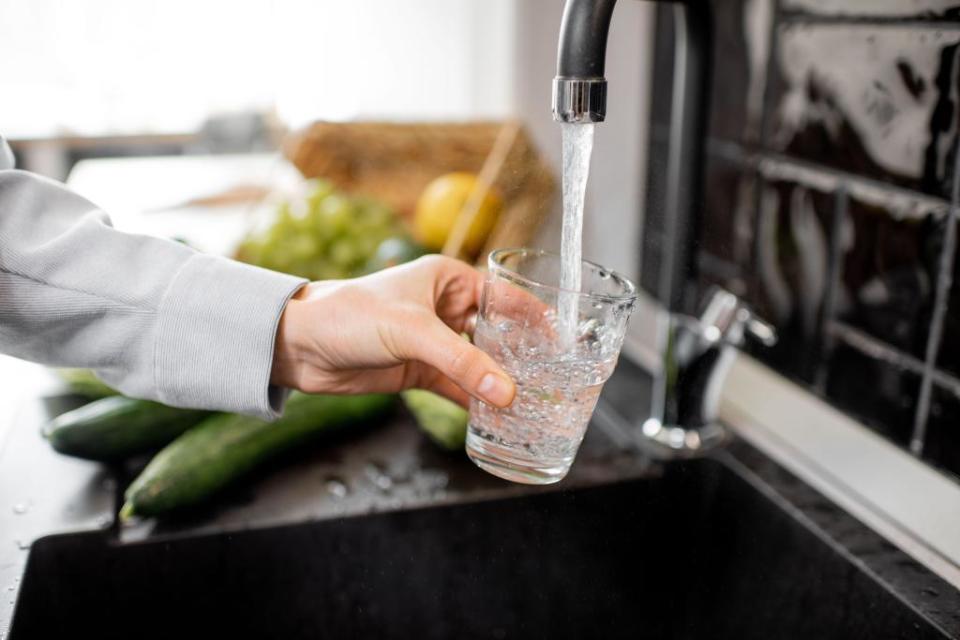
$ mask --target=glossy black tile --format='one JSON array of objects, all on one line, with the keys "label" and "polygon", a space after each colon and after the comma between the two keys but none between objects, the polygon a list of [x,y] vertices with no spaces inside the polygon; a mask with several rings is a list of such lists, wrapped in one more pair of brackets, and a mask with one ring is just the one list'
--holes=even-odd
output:
[{"label": "glossy black tile", "polygon": [[781,339],[773,349],[765,352],[764,359],[794,376],[809,381],[813,381],[821,343],[822,309],[830,284],[830,232],[833,226],[834,199],[831,194],[825,194],[791,182],[763,181],[759,188],[754,265],[755,281],[751,289],[751,301],[760,314],[777,327]]},{"label": "glossy black tile", "polygon": [[948,194],[958,127],[957,80],[960,23],[957,29],[894,24],[808,23],[793,20],[778,25],[776,59],[772,67],[767,140],[771,149],[835,168],[939,196]]},{"label": "glossy black tile", "polygon": [[716,156],[709,156],[708,160],[705,181],[706,196],[703,205],[703,216],[699,234],[699,249],[725,261],[749,271],[754,231],[754,208],[757,179],[752,171],[746,170],[740,165]]},{"label": "glossy black tile", "polygon": [[[947,296],[947,305],[940,346],[938,351],[937,366],[956,377],[960,377],[960,260],[955,254],[953,261],[952,284]],[[960,421],[960,412],[956,416]]]},{"label": "glossy black tile", "polygon": [[904,448],[908,446],[913,429],[915,409],[920,385],[920,376],[883,359],[870,356],[838,339],[824,361],[826,372],[825,396],[831,403]]},{"label": "glossy black tile", "polygon": [[866,2],[859,0],[783,0],[783,10],[791,12],[802,12],[818,16],[843,17],[919,19],[943,19],[955,18],[960,12],[960,4],[953,0],[873,0]]},{"label": "glossy black tile", "polygon": [[889,210],[851,200],[842,227],[840,271],[836,300],[837,317],[842,321],[922,360],[925,352],[933,301],[933,294],[941,245],[944,218],[932,214],[913,218],[895,218]]},{"label": "glossy black tile", "polygon": [[944,471],[952,475],[955,479],[960,480],[960,398],[950,390],[935,386],[932,394],[924,448],[922,454],[923,458]]},{"label": "glossy black tile", "polygon": [[[717,284],[741,296],[777,328],[781,340],[773,349],[748,346],[748,351],[905,448],[913,432],[932,316],[960,128],[960,2],[939,0],[740,0],[732,2],[713,0],[716,28],[705,189],[696,247],[699,295]],[[960,377],[960,287],[950,290],[930,414],[926,459],[957,474],[960,441],[950,423],[960,424],[956,382]],[[663,4],[657,10],[651,150],[654,160],[667,152],[673,65],[674,12]],[[644,270],[655,275],[661,257],[654,237],[643,253]],[[657,165],[651,162],[648,195],[657,204]],[[953,281],[960,283],[960,260],[954,266]],[[653,219],[670,214],[656,209]]]}]

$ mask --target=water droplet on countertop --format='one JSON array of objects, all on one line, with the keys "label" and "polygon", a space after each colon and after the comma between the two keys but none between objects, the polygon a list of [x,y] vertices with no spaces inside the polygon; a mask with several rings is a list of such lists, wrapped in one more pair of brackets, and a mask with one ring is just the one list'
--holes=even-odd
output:
[{"label": "water droplet on countertop", "polygon": [[399,498],[394,497],[385,499],[380,505],[380,509],[385,511],[401,509],[405,504],[403,500]]},{"label": "water droplet on countertop", "polygon": [[393,480],[385,471],[382,465],[370,461],[365,467],[364,470],[367,476],[376,487],[382,491],[389,491],[393,486]]},{"label": "water droplet on countertop", "polygon": [[433,498],[439,498],[445,496],[445,491],[449,484],[449,477],[447,473],[440,470],[425,469],[420,471],[414,476],[413,481],[414,489],[416,494]]},{"label": "water droplet on countertop", "polygon": [[343,499],[348,495],[349,490],[346,484],[340,478],[329,478],[324,483],[327,492],[336,499]]},{"label": "water droplet on countertop", "polygon": [[24,503],[16,503],[12,508],[14,515],[21,515],[26,514],[29,510],[29,506]]}]

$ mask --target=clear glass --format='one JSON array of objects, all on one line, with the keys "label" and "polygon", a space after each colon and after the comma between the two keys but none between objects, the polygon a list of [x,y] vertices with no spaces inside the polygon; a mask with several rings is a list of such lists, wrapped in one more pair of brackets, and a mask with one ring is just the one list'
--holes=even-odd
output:
[{"label": "clear glass", "polygon": [[[471,403],[466,449],[470,458],[481,468],[507,480],[529,484],[551,484],[565,477],[576,455],[602,387],[616,365],[628,321],[636,301],[636,286],[625,277],[590,262],[583,261],[580,292],[560,289],[560,255],[535,249],[501,249],[490,254],[488,271],[481,300],[474,339],[475,344],[493,357],[517,383],[517,395],[511,406],[502,410],[473,399]],[[572,308],[577,312],[574,336],[562,328],[557,309]]]}]

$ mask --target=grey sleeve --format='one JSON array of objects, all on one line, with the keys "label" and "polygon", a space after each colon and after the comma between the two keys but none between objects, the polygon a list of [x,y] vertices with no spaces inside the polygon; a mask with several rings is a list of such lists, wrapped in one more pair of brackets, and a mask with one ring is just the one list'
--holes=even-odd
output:
[{"label": "grey sleeve", "polygon": [[[92,368],[102,380],[126,394],[178,406],[233,411],[273,419],[281,412],[286,392],[269,384],[277,325],[288,298],[307,281],[198,252],[173,241],[124,233],[113,229],[105,213],[59,184],[27,172],[0,169],[0,352],[49,365]],[[0,138],[0,154],[5,146]]]}]

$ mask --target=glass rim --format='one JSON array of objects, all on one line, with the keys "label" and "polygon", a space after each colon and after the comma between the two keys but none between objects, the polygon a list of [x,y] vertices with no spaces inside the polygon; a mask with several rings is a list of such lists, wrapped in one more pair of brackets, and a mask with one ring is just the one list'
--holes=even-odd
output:
[{"label": "glass rim", "polygon": [[600,271],[608,273],[622,283],[628,288],[628,292],[620,295],[614,294],[592,293],[563,288],[559,286],[542,283],[520,274],[502,264],[502,260],[506,257],[513,254],[522,254],[527,256],[561,258],[560,254],[556,252],[542,249],[515,247],[495,249],[490,252],[487,259],[488,267],[492,272],[503,272],[513,279],[525,284],[552,291],[574,295],[584,298],[613,302],[631,302],[637,300],[638,296],[637,286],[628,278],[617,271],[603,267],[598,264],[588,260],[581,259],[581,263]]}]

